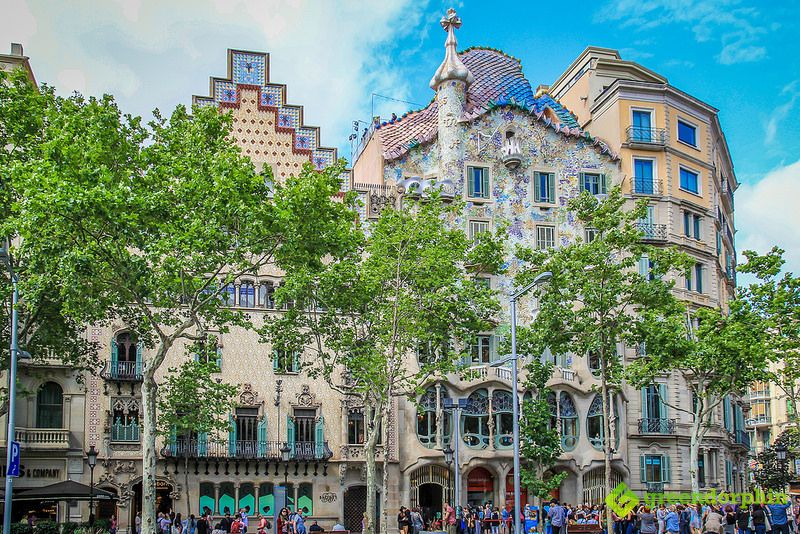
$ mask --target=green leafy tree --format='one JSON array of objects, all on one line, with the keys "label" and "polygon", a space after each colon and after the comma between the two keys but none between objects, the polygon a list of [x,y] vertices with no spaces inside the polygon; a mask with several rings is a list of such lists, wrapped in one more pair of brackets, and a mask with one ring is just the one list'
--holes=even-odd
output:
[{"label": "green leafy tree", "polygon": [[[578,241],[563,247],[547,250],[520,250],[517,254],[524,263],[515,281],[518,287],[526,286],[539,274],[546,271],[553,273],[549,283],[533,289],[539,300],[539,314],[529,327],[521,329],[521,335],[527,335],[531,354],[542,354],[548,346],[554,353],[595,354],[599,365],[600,394],[602,399],[603,424],[602,443],[605,460],[605,482],[607,494],[611,491],[611,463],[615,445],[611,422],[611,397],[619,390],[622,380],[622,363],[617,344],[635,347],[644,341],[648,331],[661,331],[663,318],[682,314],[683,307],[672,294],[673,282],[667,278],[667,274],[686,268],[686,262],[682,255],[669,248],[659,248],[642,243],[643,234],[637,223],[646,214],[646,202],[638,202],[633,209],[625,210],[625,199],[617,187],[610,190],[607,198],[601,201],[586,192],[570,200],[568,208],[585,227],[594,229],[596,238],[589,242]],[[640,272],[640,263],[645,255],[649,261],[647,271]],[[607,516],[608,531],[613,530],[610,512]]]},{"label": "green leafy tree", "polygon": [[536,498],[546,498],[554,489],[558,488],[567,474],[563,473],[552,474],[548,471],[553,467],[563,451],[559,431],[552,423],[554,407],[551,403],[553,392],[547,385],[553,371],[553,364],[535,358],[525,365],[526,378],[524,388],[531,393],[530,398],[525,399],[522,406],[522,417],[520,423],[520,454],[526,461],[521,470],[521,481]]},{"label": "green leafy tree", "polygon": [[[665,327],[660,331],[650,332],[647,338],[647,354],[633,362],[627,370],[631,383],[639,387],[652,384],[657,377],[674,372],[678,373],[691,394],[691,408],[661,398],[663,403],[677,411],[689,414],[692,422],[690,438],[689,468],[693,493],[699,491],[698,468],[699,447],[713,424],[713,416],[728,395],[744,394],[752,382],[765,376],[766,360],[762,347],[763,335],[758,318],[744,301],[736,299],[729,303],[729,312],[723,313],[720,309],[700,308],[686,318],[673,317],[663,321]],[[651,346],[665,347],[661,350],[651,351]]]},{"label": "green leafy tree", "polygon": [[340,186],[341,163],[319,173],[306,166],[299,176],[270,188],[271,173],[257,174],[230,137],[231,117],[210,107],[194,108],[192,117],[181,105],[167,119],[156,110],[154,120],[147,126],[137,117],[122,114],[111,96],[86,99],[76,94],[65,99],[48,94],[41,105],[42,127],[29,142],[36,144],[26,159],[15,166],[11,184],[17,198],[7,220],[38,265],[58,278],[57,293],[66,315],[79,323],[121,321],[130,327],[145,346],[142,391],[143,415],[143,533],[155,534],[156,396],[156,374],[176,342],[191,343],[204,339],[209,331],[224,333],[232,325],[251,326],[244,315],[228,308],[221,297],[227,285],[243,274],[274,266],[279,258],[300,264],[320,262],[330,249],[336,250],[337,225],[351,223],[352,214],[333,198]]},{"label": "green leafy tree", "polygon": [[[213,374],[220,372],[215,363],[207,363],[205,358],[187,360],[177,367],[169,368],[164,381],[159,385],[158,400],[158,430],[161,435],[169,437],[171,446],[180,439],[185,445],[175,453],[184,457],[184,483],[186,498],[186,515],[192,514],[188,477],[190,452],[199,453],[200,448],[215,440],[220,434],[228,432],[230,424],[227,418],[220,415],[230,413],[233,408],[233,399],[238,387],[217,380]],[[192,346],[192,353],[205,350],[205,344]]]},{"label": "green leafy tree", "polygon": [[754,276],[756,281],[739,290],[741,295],[759,315],[763,322],[762,331],[770,333],[766,337],[764,347],[772,369],[771,378],[786,396],[788,403],[788,418],[793,427],[797,427],[800,422],[798,415],[798,402],[800,402],[800,278],[789,272],[784,272],[783,250],[775,246],[766,255],[760,255],[753,251],[744,251],[747,262],[739,267],[739,271]]},{"label": "green leafy tree", "polygon": [[[757,467],[753,473],[755,482],[765,491],[783,492],[788,484],[794,480],[796,476],[787,466],[791,465],[797,457],[797,451],[800,444],[800,438],[796,429],[792,428],[782,433],[775,441],[772,447],[766,448],[756,456]],[[776,449],[781,446],[787,448],[787,458],[782,462],[777,459]]]},{"label": "green leafy tree", "polygon": [[[27,243],[18,239],[17,231],[11,216],[15,205],[21,200],[22,194],[15,186],[14,178],[20,168],[41,155],[44,148],[40,140],[44,125],[44,110],[54,98],[52,89],[44,86],[39,90],[30,82],[21,68],[8,72],[0,71],[0,174],[3,178],[0,182],[0,246],[10,239],[12,268],[17,277],[20,300],[17,308],[19,329],[18,336],[20,349],[30,353],[33,364],[53,358],[74,369],[76,378],[82,379],[84,370],[97,370],[96,347],[84,337],[85,325],[67,315],[58,289],[60,282],[57,273],[49,269],[49,265],[41,260]],[[8,347],[10,342],[11,306],[1,306],[0,311],[0,345]],[[7,274],[5,265],[0,265],[0,300],[10,303],[12,292],[11,278]],[[8,350],[0,352],[0,365],[7,369],[9,354]],[[7,403],[4,398],[0,403],[0,413],[6,413]],[[6,388],[2,387],[2,397],[6,396]]]},{"label": "green leafy tree", "polygon": [[[406,201],[400,209],[385,208],[376,222],[350,227],[340,241],[349,245],[323,265],[308,268],[294,263],[281,264],[287,274],[280,298],[290,298],[296,305],[266,325],[263,336],[280,350],[305,355],[301,363],[310,376],[324,378],[334,389],[364,405],[365,429],[364,453],[366,464],[367,510],[370,532],[375,527],[375,498],[378,477],[376,463],[379,442],[388,443],[385,437],[394,399],[401,396],[415,399],[432,380],[456,369],[474,334],[493,327],[492,319],[498,308],[493,291],[475,277],[475,270],[491,274],[499,270],[500,242],[489,234],[482,234],[474,245],[461,229],[450,224],[461,206],[433,199],[422,203]],[[388,450],[384,450],[383,487],[388,487]],[[388,526],[384,490],[382,530]]]}]

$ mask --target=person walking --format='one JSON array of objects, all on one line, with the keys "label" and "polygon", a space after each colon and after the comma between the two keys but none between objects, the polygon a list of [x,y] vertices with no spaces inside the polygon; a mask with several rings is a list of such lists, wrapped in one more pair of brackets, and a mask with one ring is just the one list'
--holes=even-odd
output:
[{"label": "person walking", "polygon": [[750,530],[749,526],[750,518],[750,512],[748,506],[739,506],[736,511],[735,516],[736,518],[737,534],[753,534]]},{"label": "person walking", "polygon": [[756,503],[752,505],[751,517],[755,534],[765,534],[766,530],[767,518],[765,511],[760,503]]},{"label": "person walking", "polygon": [[665,516],[665,529],[667,533],[672,534],[681,534],[681,520],[677,509],[675,505],[671,505],[669,509]]},{"label": "person walking", "polygon": [[788,513],[791,509],[791,502],[779,504],[768,504],[767,509],[773,534],[789,534]]},{"label": "person walking", "polygon": [[551,520],[552,534],[561,534],[561,530],[566,524],[566,511],[564,507],[560,506],[558,499],[552,499],[550,508],[548,512],[548,516]]}]

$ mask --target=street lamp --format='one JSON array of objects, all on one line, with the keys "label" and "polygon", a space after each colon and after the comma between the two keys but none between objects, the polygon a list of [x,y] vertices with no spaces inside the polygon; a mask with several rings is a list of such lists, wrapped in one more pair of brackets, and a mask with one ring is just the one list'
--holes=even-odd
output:
[{"label": "street lamp", "polygon": [[535,287],[551,279],[553,273],[548,271],[540,274],[528,285],[510,295],[511,321],[511,356],[507,359],[493,364],[493,366],[503,365],[510,360],[512,364],[512,385],[513,411],[513,427],[514,501],[513,509],[514,517],[514,534],[521,534],[520,515],[520,453],[519,420],[518,373],[517,337],[516,332],[517,313],[516,308],[517,301]]},{"label": "street lamp", "polygon": [[289,443],[284,443],[284,445],[281,449],[281,458],[285,465],[285,469],[284,473],[285,479],[284,484],[284,488],[288,488],[288,469],[290,458],[291,449],[288,444]]},{"label": "street lamp", "polygon": [[[0,261],[8,270],[11,277],[12,285],[11,330],[8,402],[6,446],[7,450],[6,467],[7,472],[12,464],[12,443],[15,439],[15,415],[17,368],[18,357],[24,357],[18,346],[18,314],[17,310],[19,298],[18,289],[18,278],[13,269],[12,258],[10,254],[10,241],[6,240],[0,244]],[[3,532],[10,533],[11,527],[13,481],[14,477],[6,472],[3,528]]]},{"label": "street lamp", "polygon": [[461,441],[460,430],[460,410],[467,406],[468,400],[463,398],[455,399],[449,397],[444,399],[443,408],[446,410],[451,410],[454,417],[453,426],[453,438],[455,445],[455,450],[453,451],[454,473],[454,499],[453,508],[457,510],[460,505],[460,491],[461,487],[460,478],[459,453],[459,442]]},{"label": "street lamp", "polygon": [[89,525],[91,531],[94,523],[94,491],[93,472],[97,462],[98,451],[95,448],[92,444],[86,454],[87,463],[90,469],[90,494],[89,517]]},{"label": "street lamp", "polygon": [[448,470],[448,481],[446,491],[446,500],[449,504],[451,502],[450,493],[451,493],[450,472],[451,474],[450,468],[453,462],[453,455],[454,451],[450,446],[449,443],[446,448],[443,451],[443,452]]}]

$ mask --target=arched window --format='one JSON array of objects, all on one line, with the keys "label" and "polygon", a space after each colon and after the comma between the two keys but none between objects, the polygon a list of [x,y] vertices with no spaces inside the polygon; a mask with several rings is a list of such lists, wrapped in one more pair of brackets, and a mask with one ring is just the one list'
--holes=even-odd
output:
[{"label": "arched window", "polygon": [[505,449],[513,446],[513,394],[507,391],[494,391],[492,397],[492,409],[495,427],[495,447],[499,449]]},{"label": "arched window", "polygon": [[[420,400],[417,416],[417,433],[419,441],[427,448],[434,448],[437,443],[437,395],[435,387],[429,387]],[[442,444],[445,445],[451,442],[451,417],[448,412],[442,411]],[[440,407],[444,407],[445,399],[449,397],[445,389],[441,388],[439,403]]]},{"label": "arched window", "polygon": [[255,288],[254,284],[250,281],[243,281],[240,286],[239,291],[239,306],[244,307],[251,308],[255,307]]},{"label": "arched window", "polygon": [[[602,398],[600,394],[596,394],[587,413],[587,431],[590,442],[595,449],[603,450],[604,432],[603,415]],[[618,411],[615,399],[611,398],[610,407],[613,411],[612,424],[618,417]],[[616,447],[619,443],[619,424],[612,425],[614,428]]]},{"label": "arched window", "polygon": [[231,283],[225,286],[220,294],[220,298],[224,306],[235,306],[235,286]]},{"label": "arched window", "polygon": [[298,496],[297,507],[304,510],[304,515],[313,515],[313,485],[310,483],[300,483],[298,490]]},{"label": "arched window", "polygon": [[36,418],[37,428],[63,428],[63,391],[60,385],[54,382],[47,382],[40,386],[37,395],[37,416]]},{"label": "arched window", "polygon": [[468,398],[467,406],[462,411],[462,437],[467,446],[474,448],[484,448],[488,447],[489,441],[489,435],[488,424],[489,420],[488,405],[488,392],[484,389],[480,389],[473,392]]},{"label": "arched window", "polygon": [[269,517],[273,516],[274,508],[274,487],[272,483],[261,483],[259,489],[259,493],[258,512]]},{"label": "arched window", "polygon": [[214,484],[210,482],[201,482],[199,485],[199,507],[198,509],[201,514],[208,508],[209,513],[215,513],[216,504],[214,490]]},{"label": "arched window", "polygon": [[579,432],[578,415],[573,401],[570,395],[565,392],[561,392],[559,398],[559,408],[561,423],[561,443],[563,451],[569,451],[574,449],[577,445]]},{"label": "arched window", "polygon": [[135,362],[137,354],[137,344],[130,332],[121,332],[115,338],[116,344],[117,362]]}]

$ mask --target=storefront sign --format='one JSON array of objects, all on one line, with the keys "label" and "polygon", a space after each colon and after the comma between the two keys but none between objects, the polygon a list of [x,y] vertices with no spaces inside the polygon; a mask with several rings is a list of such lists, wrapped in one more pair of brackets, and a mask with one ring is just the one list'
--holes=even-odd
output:
[{"label": "storefront sign", "polygon": [[[19,478],[48,479],[61,479],[61,468],[26,468],[25,465],[19,464]],[[2,465],[2,477],[5,477],[6,471],[6,466]]]}]

